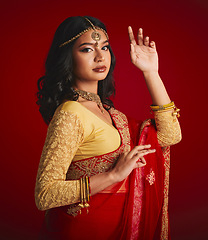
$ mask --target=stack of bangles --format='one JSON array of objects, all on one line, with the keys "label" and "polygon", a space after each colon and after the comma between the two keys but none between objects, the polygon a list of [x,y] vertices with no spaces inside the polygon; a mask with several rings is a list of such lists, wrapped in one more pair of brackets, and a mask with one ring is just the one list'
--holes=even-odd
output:
[{"label": "stack of bangles", "polygon": [[86,177],[81,178],[80,181],[80,202],[78,206],[81,207],[80,212],[81,215],[81,210],[82,208],[86,208],[87,210],[87,214],[88,212],[88,207],[90,206],[88,202],[90,201],[90,192],[89,181],[89,177],[86,176]]},{"label": "stack of bangles", "polygon": [[158,105],[152,105],[150,106],[151,110],[151,111],[159,113],[161,112],[165,112],[173,109],[174,110],[172,114],[173,116],[180,117],[180,113],[179,115],[180,109],[178,109],[175,105],[173,101],[169,102],[171,103],[165,105],[161,105],[157,106]]}]

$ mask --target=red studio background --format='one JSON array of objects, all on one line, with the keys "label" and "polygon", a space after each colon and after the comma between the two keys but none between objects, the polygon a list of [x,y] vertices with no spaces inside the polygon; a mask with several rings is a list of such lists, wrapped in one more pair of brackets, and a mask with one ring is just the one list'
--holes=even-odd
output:
[{"label": "red studio background", "polygon": [[144,28],[144,34],[156,41],[159,56],[160,72],[171,98],[181,110],[180,120],[183,134],[183,139],[180,144],[172,147],[169,207],[172,239],[179,240],[208,239],[207,227],[208,223],[207,180],[208,159],[207,154],[207,129],[208,111],[207,107],[208,81],[207,77],[208,33],[207,28],[208,2],[201,0],[176,0],[172,1],[152,0],[131,0],[126,2],[105,0],[101,1],[35,0],[28,1],[24,0],[17,1],[12,0],[8,1],[1,1],[0,13],[1,23],[0,53],[1,79],[1,97],[2,101],[1,114],[1,208],[0,239],[36,239],[45,214],[37,209],[34,200],[34,192],[35,180],[40,157],[46,134],[47,128],[40,115],[36,103],[37,79],[44,74],[44,62],[55,31],[59,24],[67,17],[78,15],[90,15],[98,18],[106,24],[110,38],[110,42],[116,56],[117,62],[115,73],[116,88],[115,107],[132,117],[142,119],[151,117],[149,110],[151,100],[144,82],[142,74],[131,64],[129,54],[129,43],[127,31],[128,24],[132,26],[136,34],[138,27]]}]

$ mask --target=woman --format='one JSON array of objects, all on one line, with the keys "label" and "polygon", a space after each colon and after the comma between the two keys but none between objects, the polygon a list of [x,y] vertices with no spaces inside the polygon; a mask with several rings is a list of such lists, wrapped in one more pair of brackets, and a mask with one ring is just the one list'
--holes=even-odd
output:
[{"label": "woman", "polygon": [[114,92],[114,85],[112,74],[115,64],[115,58],[109,43],[105,26],[97,18],[88,17],[71,17],[65,20],[57,29],[46,63],[46,75],[39,80],[38,102],[43,119],[49,124],[48,131],[39,166],[36,183],[35,196],[37,207],[41,210],[47,210],[40,239],[168,239],[168,215],[167,208],[169,157],[169,146],[180,141],[181,137],[179,124],[177,119],[178,111],[173,102],[171,102],[158,73],[158,58],[154,41],[150,43],[148,37],[143,38],[142,28],[138,32],[138,43],[136,43],[131,27],[128,28],[131,46],[130,54],[132,63],[142,71],[153,102],[151,107],[154,114],[155,120],[148,120],[142,123],[131,119],[127,119],[125,115],[115,109],[109,98]]}]

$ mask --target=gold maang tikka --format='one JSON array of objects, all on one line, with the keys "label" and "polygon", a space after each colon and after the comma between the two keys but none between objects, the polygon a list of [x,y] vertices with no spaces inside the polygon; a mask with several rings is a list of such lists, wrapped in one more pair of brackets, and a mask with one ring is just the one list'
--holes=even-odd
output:
[{"label": "gold maang tikka", "polygon": [[96,30],[95,26],[93,24],[88,18],[84,17],[90,24],[92,27],[94,31],[93,33],[92,31],[91,38],[95,41],[96,41],[95,45],[97,48],[98,44],[98,41],[102,40],[101,39],[101,34],[97,31]]},{"label": "gold maang tikka", "polygon": [[84,17],[83,18],[89,22],[91,26],[88,28],[84,30],[78,34],[67,41],[59,45],[60,48],[68,44],[81,36],[85,33],[90,30],[94,30],[91,35],[91,38],[95,41],[97,42],[95,44],[97,48],[98,44],[98,41],[102,40],[101,39],[101,34],[96,30],[102,30],[105,35],[108,40],[109,38],[107,32],[102,28],[95,26],[88,18]]}]

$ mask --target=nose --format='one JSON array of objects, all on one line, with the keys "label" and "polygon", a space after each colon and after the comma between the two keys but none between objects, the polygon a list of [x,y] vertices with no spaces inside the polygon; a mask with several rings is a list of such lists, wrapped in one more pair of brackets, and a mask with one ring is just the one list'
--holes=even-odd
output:
[{"label": "nose", "polygon": [[101,50],[100,49],[96,49],[95,62],[100,62],[104,61],[104,56]]}]

